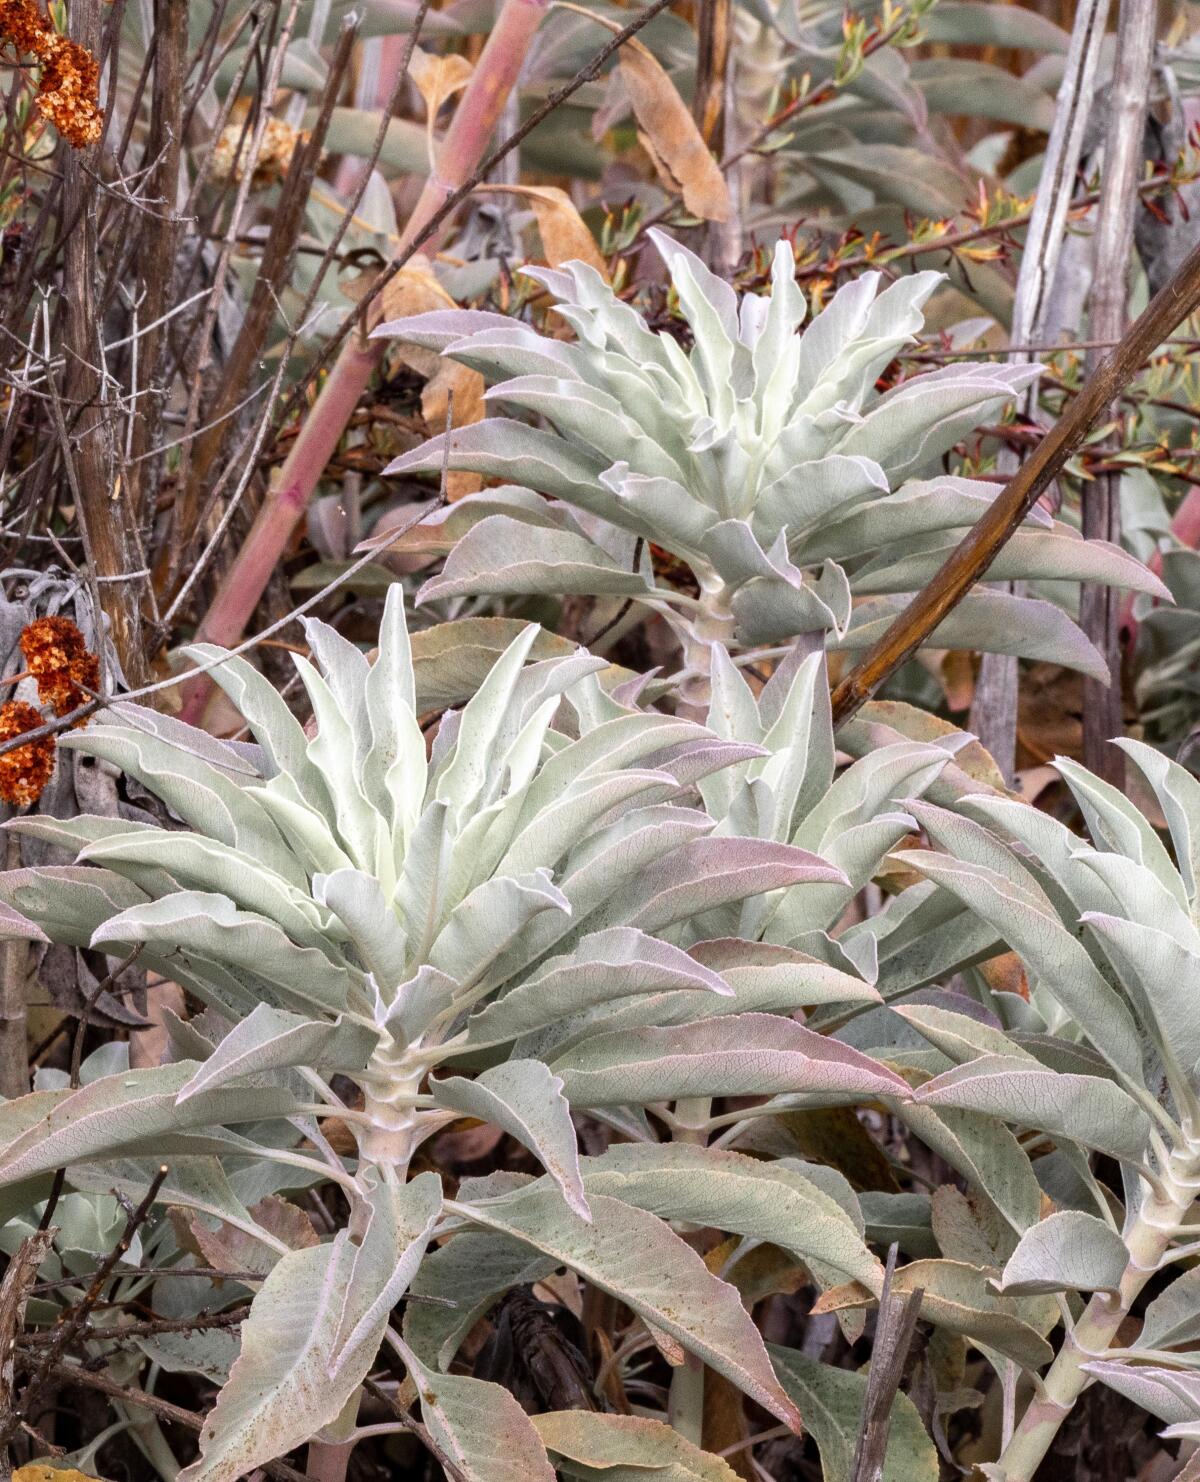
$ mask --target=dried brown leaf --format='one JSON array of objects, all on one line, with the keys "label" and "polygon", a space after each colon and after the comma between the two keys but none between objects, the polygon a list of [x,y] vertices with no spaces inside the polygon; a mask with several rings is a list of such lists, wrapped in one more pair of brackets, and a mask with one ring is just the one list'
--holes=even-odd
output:
[{"label": "dried brown leaf", "polygon": [[[640,137],[668,188],[680,192],[688,211],[705,220],[728,221],[734,210],[723,174],[706,146],[696,124],[669,75],[640,40],[634,36],[625,42],[619,54],[621,75],[640,129]],[[564,0],[559,0],[560,7],[581,13],[618,35],[622,25]]]},{"label": "dried brown leaf", "polygon": [[[483,420],[485,382],[480,374],[428,350],[399,343],[394,349],[401,360],[427,379],[422,394],[422,415],[432,434],[443,430],[449,403],[449,393],[453,392],[453,421],[456,428]],[[433,273],[426,258],[417,256],[386,284],[381,294],[382,318],[389,320],[458,306]],[[471,472],[453,471],[447,477],[447,495],[452,502],[482,488],[482,477]]]},{"label": "dried brown leaf", "polygon": [[485,192],[517,195],[527,199],[535,215],[546,261],[552,268],[571,260],[579,260],[587,263],[608,280],[607,266],[589,229],[568,194],[557,186],[511,185],[490,185],[479,188]]}]

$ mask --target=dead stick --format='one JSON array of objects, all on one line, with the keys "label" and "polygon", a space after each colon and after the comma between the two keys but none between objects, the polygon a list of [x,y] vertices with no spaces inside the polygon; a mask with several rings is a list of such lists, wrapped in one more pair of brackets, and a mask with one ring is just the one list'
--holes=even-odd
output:
[{"label": "dead stick", "polygon": [[1115,348],[1093,373],[1050,433],[1045,437],[923,591],[919,592],[833,692],[832,709],[835,725],[847,720],[871,697],[881,684],[922,645],[988,569],[1052,480],[1151,354],[1200,304],[1200,245],[1196,246]]},{"label": "dead stick", "polygon": [[904,1300],[892,1293],[898,1246],[893,1245],[889,1252],[881,1296],[873,1350],[855,1452],[847,1482],[879,1482],[883,1474],[893,1404],[897,1394],[919,1315],[923,1294],[923,1289],[914,1290]]}]

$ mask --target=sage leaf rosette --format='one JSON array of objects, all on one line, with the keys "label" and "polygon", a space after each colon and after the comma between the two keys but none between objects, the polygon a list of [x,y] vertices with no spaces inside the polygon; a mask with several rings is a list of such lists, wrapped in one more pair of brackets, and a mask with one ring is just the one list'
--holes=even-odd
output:
[{"label": "sage leaf rosette", "polygon": [[[438,351],[484,375],[491,416],[434,438],[390,463],[387,474],[464,469],[505,481],[434,515],[411,538],[426,551],[449,551],[443,569],[424,585],[419,601],[473,594],[586,594],[637,600],[670,622],[684,650],[683,688],[703,701],[712,642],[745,651],[810,634],[831,648],[867,647],[914,592],[922,588],[995,497],[999,484],[945,474],[941,461],[954,445],[1000,414],[1038,374],[1037,366],[954,363],[876,393],[877,378],[923,326],[923,308],[942,276],[922,271],[884,286],[881,273],[867,272],[840,289],[801,334],[807,304],[795,281],[793,247],[783,240],[774,249],[770,295],[738,294],[692,253],[660,231],[651,230],[693,342],[686,351],[668,330],[656,332],[586,263],[523,271],[548,290],[575,340],[551,338],[523,322],[492,312],[446,309],[381,324],[374,333]],[[1106,679],[1102,658],[1064,611],[1050,601],[978,588],[930,636],[934,647],[978,649],[1058,662]],[[1088,540],[1038,509],[1005,546],[990,572],[997,580],[1089,581],[1163,595],[1162,583],[1137,560],[1114,545]],[[657,579],[649,547],[651,541],[690,567],[699,591],[695,597]]]},{"label": "sage leaf rosette", "polygon": [[[186,1020],[167,1014],[168,1062],[150,1069],[98,1063],[78,1088],[55,1081],[0,1107],[0,1193],[10,1209],[34,1207],[64,1168],[67,1199],[113,1188],[136,1200],[166,1159],[171,1169],[142,1245],[161,1268],[197,1259],[161,1206],[184,1210],[216,1275],[225,1249],[255,1297],[235,1354],[205,1348],[206,1372],[229,1370],[187,1482],[233,1479],[309,1439],[350,1436],[362,1383],[385,1342],[407,1363],[433,1443],[470,1478],[506,1475],[480,1413],[499,1417],[514,1477],[553,1476],[542,1439],[511,1398],[468,1377],[439,1382],[478,1308],[532,1272],[566,1268],[622,1301],[672,1354],[691,1353],[791,1427],[800,1416],[734,1286],[711,1273],[670,1222],[712,1223],[749,1242],[777,1241],[831,1285],[877,1291],[883,1274],[845,1180],[801,1161],[778,1167],[733,1149],[659,1143],[646,1114],[686,1098],[807,1096],[817,1106],[912,1098],[907,1082],[884,1063],[794,1020],[798,1008],[876,1002],[877,994],[847,959],[834,969],[791,938],[822,935],[855,887],[849,870],[797,841],[797,827],[828,783],[823,760],[807,771],[799,755],[758,719],[750,737],[641,708],[600,682],[608,665],[580,649],[529,662],[537,629],[520,630],[462,709],[446,711],[427,745],[399,586],[388,593],[375,662],[320,621],[306,626],[311,657],[293,656],[315,720],[308,732],[249,661],[196,647],[249,725],[253,743],[224,742],[165,715],[123,702],[61,743],[122,771],[162,801],[167,827],[119,817],[23,817],[8,826],[75,859],[0,875],[0,898],[23,933],[121,959],[130,953],[204,1006]],[[446,1194],[438,1175],[414,1171],[413,1156],[432,1134],[463,1116],[489,1121],[526,1147],[546,1172]],[[335,1184],[350,1213],[333,1236],[293,1239],[302,1214],[278,1195]],[[705,810],[700,790],[720,771],[735,772],[725,804],[759,798],[764,827],[741,833]],[[391,1313],[412,1287],[432,1292],[446,1266],[470,1268],[444,1306],[424,1305],[410,1332],[395,1327]],[[765,703],[806,714],[825,681],[814,662],[784,675]],[[628,1143],[597,1159],[579,1157],[572,1109],[607,1120]],[[946,764],[946,752],[917,747],[882,792],[918,789]],[[808,892],[813,911],[778,912]],[[871,845],[877,856],[894,840],[891,825]],[[332,1121],[354,1136],[335,1151]],[[778,944],[761,941],[778,917]],[[831,735],[813,753],[832,759]]]}]

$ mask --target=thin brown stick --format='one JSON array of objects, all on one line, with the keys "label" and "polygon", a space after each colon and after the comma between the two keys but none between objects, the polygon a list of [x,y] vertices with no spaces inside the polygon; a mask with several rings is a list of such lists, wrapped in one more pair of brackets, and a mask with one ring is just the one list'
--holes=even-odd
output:
[{"label": "thin brown stick", "polygon": [[[113,639],[126,679],[136,686],[148,676],[140,619],[141,600],[145,585],[136,517],[120,487],[113,487],[101,401],[103,386],[95,365],[98,322],[95,291],[96,261],[95,221],[88,207],[87,163],[98,161],[97,146],[83,153],[64,146],[64,209],[77,220],[64,242],[64,345],[66,364],[62,397],[67,406],[79,409],[70,428],[73,451],[64,444],[60,453],[69,470],[74,463],[78,517],[90,569],[101,583],[100,602],[111,625]],[[82,44],[94,50],[100,31],[100,0],[84,0],[72,7],[72,23]]]},{"label": "thin brown stick", "polygon": [[[78,1365],[56,1361],[50,1368],[50,1377],[62,1384],[77,1385],[94,1390],[122,1403],[147,1409],[160,1419],[180,1426],[194,1433],[200,1433],[205,1422],[204,1417],[141,1390],[124,1386],[102,1373],[89,1370]],[[307,1482],[303,1473],[280,1460],[260,1464],[267,1474],[284,1482]]]},{"label": "thin brown stick", "polygon": [[923,1294],[923,1289],[913,1290],[904,1300],[893,1295],[892,1286],[897,1256],[897,1245],[892,1245],[889,1252],[881,1296],[873,1350],[855,1452],[847,1482],[879,1482],[883,1474],[893,1404],[897,1394],[919,1315]]},{"label": "thin brown stick", "polygon": [[987,571],[1009,538],[1015,533],[1039,497],[1149,356],[1200,304],[1200,245],[1196,246],[1131,327],[1118,346],[1090,376],[1063,415],[922,592],[917,595],[832,693],[833,719],[838,724],[852,716],[891,674],[916,651]]},{"label": "thin brown stick", "polygon": [[128,1251],[137,1232],[149,1215],[168,1170],[165,1165],[160,1168],[139,1205],[129,1214],[121,1236],[99,1267],[91,1284],[81,1301],[64,1316],[54,1334],[54,1338],[25,1388],[20,1401],[0,1427],[0,1454],[10,1444],[22,1421],[33,1414],[39,1402],[52,1387],[52,1370],[76,1336],[99,1300],[109,1278],[122,1258]]}]

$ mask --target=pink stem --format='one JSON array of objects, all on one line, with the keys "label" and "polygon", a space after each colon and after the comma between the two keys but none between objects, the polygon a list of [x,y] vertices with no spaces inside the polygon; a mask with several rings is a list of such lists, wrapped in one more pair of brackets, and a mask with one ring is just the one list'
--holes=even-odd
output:
[{"label": "pink stem", "polygon": [[[357,333],[346,341],[240,551],[220,585],[196,635],[197,641],[232,646],[240,639],[313,494],[315,488],[383,354],[385,341],[363,341]],[[406,251],[444,202],[469,179],[484,154],[546,9],[548,0],[504,0],[503,6],[440,147],[435,165],[401,237],[398,255]],[[214,685],[208,675],[199,675],[185,686],[181,719],[199,725]],[[442,234],[439,230],[424,246],[432,250]]]}]

